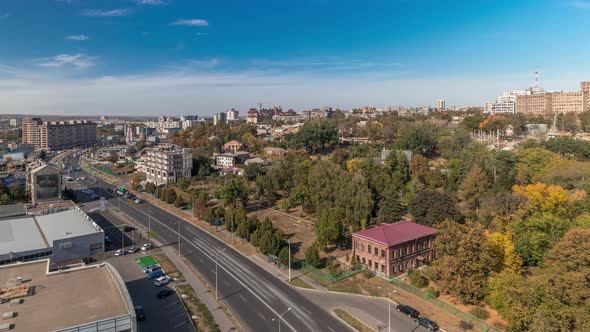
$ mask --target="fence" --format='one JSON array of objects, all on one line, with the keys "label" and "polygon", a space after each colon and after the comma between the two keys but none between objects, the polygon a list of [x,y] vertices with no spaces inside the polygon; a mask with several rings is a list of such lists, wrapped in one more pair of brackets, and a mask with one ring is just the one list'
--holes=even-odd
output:
[{"label": "fence", "polygon": [[410,285],[398,279],[389,279],[390,283],[399,288],[417,296],[458,318],[464,321],[471,323],[476,330],[487,332],[501,332],[503,331],[474,316],[461,310],[450,304],[428,293],[423,290]]},{"label": "fence", "polygon": [[334,272],[327,272],[316,268],[310,265],[306,265],[305,261],[298,261],[293,263],[293,268],[300,269],[305,272],[313,279],[325,287],[331,285],[331,284],[353,276],[357,274],[363,270],[359,267],[347,270]]}]

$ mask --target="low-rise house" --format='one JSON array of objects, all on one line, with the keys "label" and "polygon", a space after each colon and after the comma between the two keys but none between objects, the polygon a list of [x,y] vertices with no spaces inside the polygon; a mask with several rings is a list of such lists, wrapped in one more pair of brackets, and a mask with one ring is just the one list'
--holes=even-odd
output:
[{"label": "low-rise house", "polygon": [[388,224],[382,224],[376,227],[353,233],[352,238],[352,257],[360,264],[379,275],[388,277],[401,274],[431,262],[435,257],[433,246],[436,230],[432,228],[406,220]]},{"label": "low-rise house", "polygon": [[226,152],[231,153],[235,153],[241,150],[243,146],[244,145],[240,142],[236,140],[233,140],[229,141],[223,145],[223,151]]},{"label": "low-rise house", "polygon": [[286,155],[287,151],[287,150],[281,148],[273,147],[268,147],[264,149],[266,155],[269,156],[274,157],[278,157]]},{"label": "low-rise house", "polygon": [[221,176],[225,176],[230,173],[238,176],[242,176],[244,173],[244,169],[239,167],[227,167],[229,168],[224,168],[219,171]]},{"label": "low-rise house", "polygon": [[257,157],[249,159],[244,162],[244,165],[249,165],[254,164],[265,165],[269,163],[263,159],[259,157]]},{"label": "low-rise house", "polygon": [[235,153],[228,153],[216,154],[215,157],[216,165],[220,167],[233,167],[238,164],[242,164],[243,162],[249,158],[249,153],[244,151],[239,151]]}]

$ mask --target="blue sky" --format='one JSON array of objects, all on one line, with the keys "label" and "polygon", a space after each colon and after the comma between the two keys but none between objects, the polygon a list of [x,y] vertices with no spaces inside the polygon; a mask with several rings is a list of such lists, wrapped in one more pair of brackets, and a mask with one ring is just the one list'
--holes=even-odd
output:
[{"label": "blue sky", "polygon": [[531,86],[534,69],[540,70],[542,86],[549,89],[576,90],[580,81],[590,79],[590,40],[584,36],[590,31],[590,0],[475,0],[469,1],[447,0],[342,0],[338,1],[318,0],[283,1],[273,0],[215,0],[209,1],[151,0],[0,0],[0,113],[65,114],[192,114],[207,115],[233,107],[243,111],[259,102],[300,110],[327,105],[344,108],[372,105],[380,107],[391,105],[433,105],[437,98],[447,99],[447,105],[480,105],[507,90]]}]

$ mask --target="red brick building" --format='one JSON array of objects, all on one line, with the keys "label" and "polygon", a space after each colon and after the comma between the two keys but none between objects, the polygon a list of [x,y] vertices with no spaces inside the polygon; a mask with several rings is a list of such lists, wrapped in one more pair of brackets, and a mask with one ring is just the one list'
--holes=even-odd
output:
[{"label": "red brick building", "polygon": [[387,277],[405,273],[408,269],[415,268],[428,263],[434,259],[433,243],[435,238],[436,229],[405,220],[389,224],[382,224],[376,227],[353,233],[352,238],[352,253],[357,262],[382,276]]}]

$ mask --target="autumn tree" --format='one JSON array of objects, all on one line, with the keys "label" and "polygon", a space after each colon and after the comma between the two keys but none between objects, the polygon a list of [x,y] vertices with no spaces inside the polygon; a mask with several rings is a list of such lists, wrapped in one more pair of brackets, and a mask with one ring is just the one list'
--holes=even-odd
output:
[{"label": "autumn tree", "polygon": [[431,269],[437,281],[438,288],[442,291],[457,297],[466,303],[476,304],[482,301],[487,294],[488,278],[493,271],[498,268],[498,258],[493,246],[486,237],[484,227],[478,223],[459,224],[448,220],[440,224],[435,243],[435,250],[439,256],[434,262]]},{"label": "autumn tree", "polygon": [[478,164],[474,164],[466,175],[459,188],[458,196],[466,208],[472,211],[476,211],[479,207],[481,199],[489,188],[490,183],[486,173]]}]

